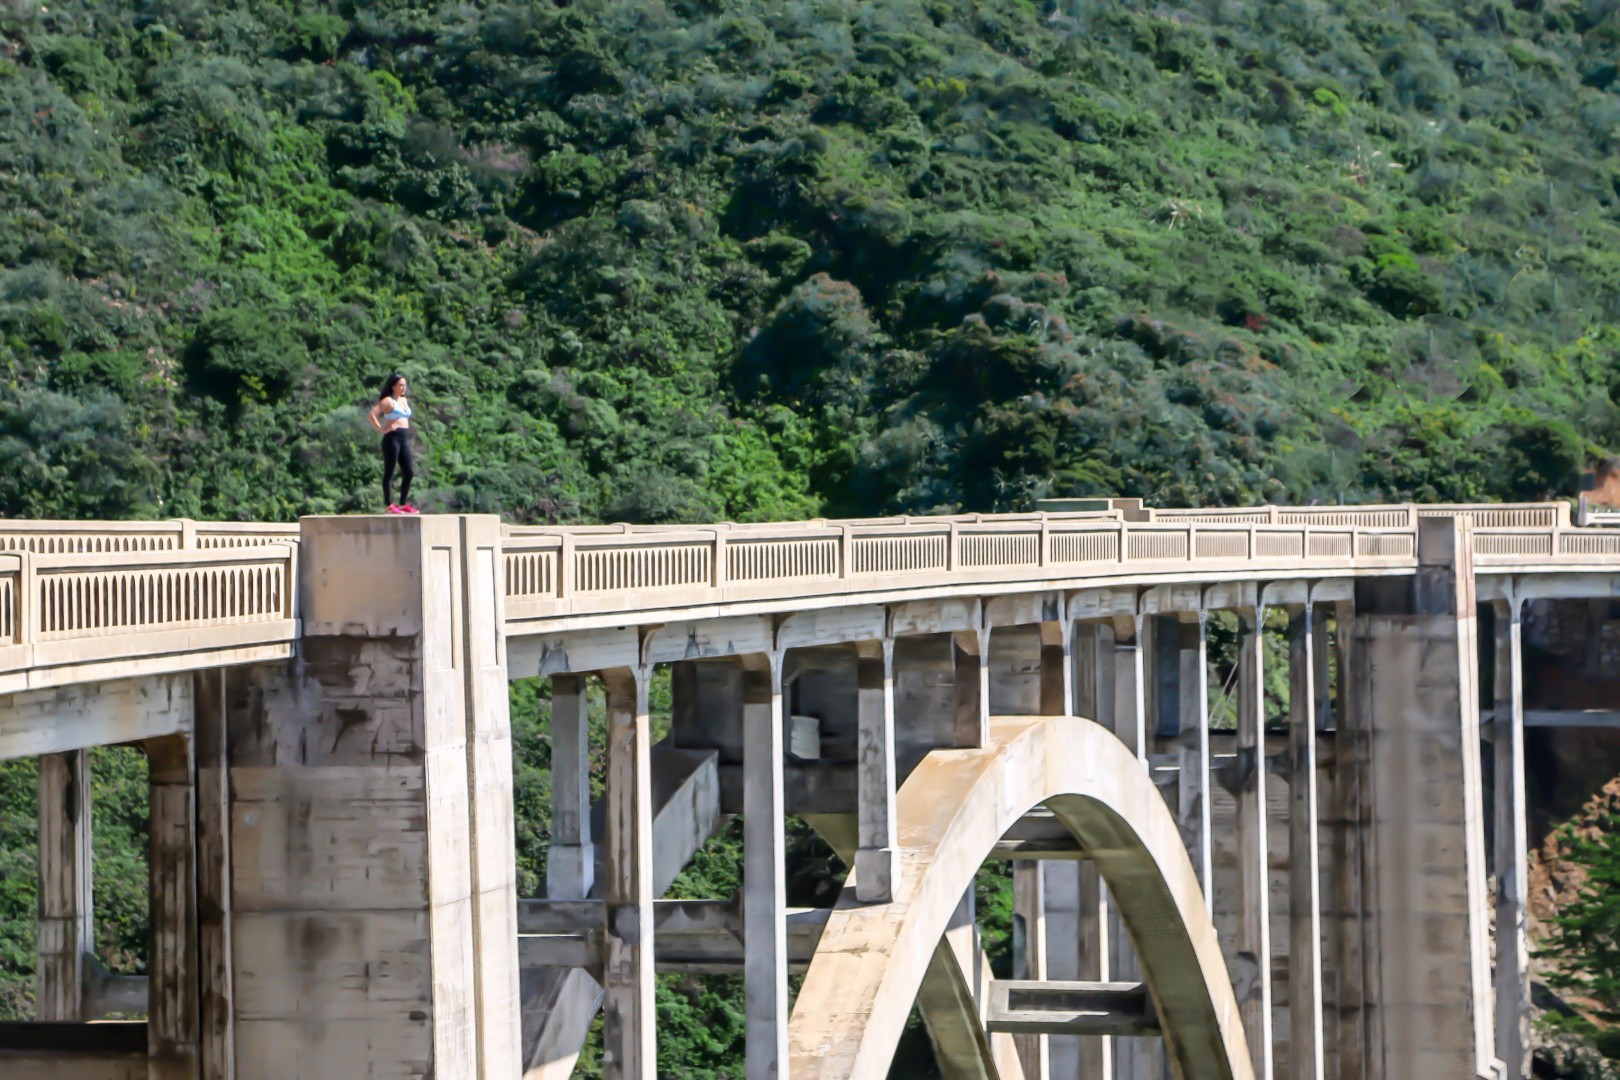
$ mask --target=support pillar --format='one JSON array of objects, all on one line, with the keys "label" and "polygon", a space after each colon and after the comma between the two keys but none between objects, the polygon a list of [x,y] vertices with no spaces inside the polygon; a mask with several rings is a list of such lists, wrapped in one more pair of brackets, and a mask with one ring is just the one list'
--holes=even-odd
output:
[{"label": "support pillar", "polygon": [[[1143,617],[1123,616],[1112,619],[1113,640],[1111,674],[1112,694],[1112,730],[1146,768],[1148,743]],[[1114,1067],[1112,1075],[1118,1080],[1158,1080],[1163,1070],[1162,1041],[1157,1038],[1116,1037],[1109,1039],[1113,1044]],[[1109,907],[1107,914],[1107,938],[1109,953],[1109,977],[1126,981],[1140,980],[1142,973],[1135,946],[1118,911]]]},{"label": "support pillar", "polygon": [[1321,915],[1317,781],[1317,701],[1314,611],[1309,601],[1291,612],[1288,633],[1290,705],[1289,728],[1289,934],[1288,973],[1290,1035],[1288,1055],[1291,1080],[1325,1080],[1322,998]]},{"label": "support pillar", "polygon": [[176,735],[146,741],[149,768],[149,817],[148,1080],[193,1080],[198,1074],[199,990],[195,832],[195,767],[190,736]]},{"label": "support pillar", "polygon": [[38,838],[39,866],[36,965],[36,1019],[42,1021],[74,1021],[88,1018],[82,1014],[86,974],[86,956],[95,952],[92,895],[91,800],[89,750],[76,750],[40,756],[38,780]]},{"label": "support pillar", "polygon": [[1437,517],[1418,521],[1418,572],[1411,578],[1371,578],[1357,581],[1355,701],[1369,756],[1364,776],[1368,888],[1368,1074],[1378,1080],[1490,1077],[1494,1055],[1488,959],[1472,528],[1467,518]]},{"label": "support pillar", "polygon": [[196,767],[198,958],[200,977],[200,1051],[202,1080],[230,1080],[236,1075],[234,1017],[236,993],[232,959],[233,947],[231,814],[227,732],[227,670],[216,669],[197,673],[193,678],[194,736]]},{"label": "support pillar", "polygon": [[[1013,979],[1047,980],[1047,945],[1046,902],[1042,862],[1018,861],[1013,864],[1013,911],[1015,922],[1015,949]],[[1024,1080],[1049,1080],[1047,1035],[1020,1035],[1015,1041],[1023,1069]]]},{"label": "support pillar", "polygon": [[976,630],[953,633],[955,677],[956,745],[963,748],[980,748],[989,744],[989,630]]},{"label": "support pillar", "polygon": [[1206,910],[1212,911],[1213,886],[1211,832],[1211,788],[1208,711],[1207,665],[1207,626],[1204,614],[1200,611],[1196,617],[1180,624],[1178,657],[1179,679],[1179,734],[1178,823],[1205,898]]},{"label": "support pillar", "polygon": [[[749,1080],[777,1080],[786,1075],[788,1006],[786,934],[784,763],[781,653],[745,658],[743,685],[744,790],[744,939],[747,943],[745,971],[746,1074]],[[861,740],[864,748],[866,735],[863,709]]]},{"label": "support pillar", "polygon": [[1526,921],[1527,859],[1527,809],[1525,782],[1521,605],[1516,597],[1494,606],[1494,833],[1496,965],[1496,1055],[1504,1064],[1503,1080],[1526,1080],[1530,1075],[1529,1051],[1530,991]]},{"label": "support pillar", "polygon": [[[1086,981],[1108,981],[1112,976],[1111,915],[1107,890],[1092,862],[1077,862],[1071,871],[1053,871],[1073,874],[1075,935],[1073,979]],[[1115,630],[1111,622],[1076,623],[1073,636],[1074,706],[1077,714],[1112,728],[1115,696]],[[1049,1066],[1053,1080],[1111,1080],[1114,1074],[1115,1039],[1058,1036],[1049,1038]],[[1054,947],[1049,949],[1048,966],[1053,978],[1070,978],[1056,963],[1058,935],[1055,927],[1048,927]]]},{"label": "support pillar", "polygon": [[547,859],[547,897],[554,899],[580,899],[589,896],[594,882],[595,851],[591,833],[588,720],[585,678],[574,674],[559,674],[551,677],[551,734],[552,798],[551,839]]},{"label": "support pillar", "polygon": [[1060,715],[1073,715],[1075,699],[1072,656],[1072,624],[1066,621],[1041,622],[1040,693],[1039,714],[1047,716]]},{"label": "support pillar", "polygon": [[894,800],[896,777],[893,721],[894,707],[893,638],[886,638],[879,642],[863,643],[857,659],[858,761],[858,817],[859,845],[855,855],[856,897],[863,902],[889,902],[899,873]]},{"label": "support pillar", "polygon": [[1330,1056],[1334,1080],[1364,1080],[1367,1055],[1366,995],[1368,952],[1365,946],[1365,841],[1367,834],[1363,789],[1369,753],[1362,711],[1356,704],[1355,607],[1347,600],[1334,605],[1334,642],[1338,676],[1335,688],[1332,822],[1334,831],[1328,870],[1334,926],[1327,939],[1333,951],[1333,961],[1325,966],[1334,987],[1333,1039]]},{"label": "support pillar", "polygon": [[301,533],[300,607],[304,634],[295,660],[233,670],[227,687],[235,1062],[240,1080],[318,1080],[357,1075],[434,1075],[445,1080],[503,1080],[521,1073],[509,733],[502,610],[501,523],[492,516],[374,516],[304,518]]},{"label": "support pillar", "polygon": [[653,815],[650,754],[649,667],[603,672],[607,695],[607,770],[605,830],[606,858],[603,892],[606,931],[603,944],[604,1076],[610,1080],[638,1080],[656,1072],[656,1038],[653,893]]},{"label": "support pillar", "polygon": [[[1045,979],[1077,982],[1080,978],[1080,881],[1081,861],[1053,860],[1041,862],[1043,907],[1043,935],[1048,946],[1044,959]],[[1046,1041],[1048,1075],[1054,1080],[1078,1080],[1082,1076],[1080,1056],[1083,1040],[1074,1036],[1049,1036]],[[1103,1040],[1091,1039],[1083,1042],[1099,1043]]]},{"label": "support pillar", "polygon": [[1238,959],[1241,969],[1236,988],[1245,1034],[1252,1055],[1256,1080],[1272,1080],[1272,1011],[1270,917],[1265,747],[1264,736],[1265,710],[1263,673],[1264,651],[1263,644],[1264,608],[1256,607],[1239,610],[1240,637],[1237,706],[1237,742],[1241,779],[1237,797],[1238,871]]}]

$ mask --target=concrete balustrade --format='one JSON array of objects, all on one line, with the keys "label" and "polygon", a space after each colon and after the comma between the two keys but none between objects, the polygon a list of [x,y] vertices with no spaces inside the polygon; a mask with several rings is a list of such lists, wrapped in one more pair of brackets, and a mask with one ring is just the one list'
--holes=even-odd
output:
[{"label": "concrete balustrade", "polygon": [[[40,1020],[77,1023],[115,1004],[146,1003],[145,1056],[131,1036],[71,1047],[55,1025],[0,1027],[0,1053],[45,1075],[253,1077],[567,1077],[597,1009],[604,1010],[607,1075],[647,1078],[657,1069],[656,971],[741,973],[745,977],[748,1077],[882,1077],[901,1023],[915,1003],[948,1077],[1156,1080],[1163,1074],[1351,1080],[1528,1075],[1521,609],[1537,597],[1610,597],[1620,576],[1620,532],[1573,526],[1563,504],[1157,510],[1122,499],[1092,512],[685,527],[502,527],[491,517],[311,518],[296,526],[0,522],[0,757],[41,756]],[[126,741],[145,746],[152,764],[152,976],[109,981],[91,960],[86,749]],[[553,817],[544,900],[516,896],[507,680],[550,677]],[[786,815],[801,815],[853,869],[832,912],[789,909],[784,884]],[[694,852],[739,812],[745,819],[742,893],[682,907],[658,899]],[[966,883],[984,859],[1013,860],[1015,981],[992,980]],[[1241,628],[1233,732],[1210,731],[1209,626],[1234,614]],[[1495,848],[1486,860],[1476,610],[1492,612]],[[1267,730],[1266,611],[1287,615],[1287,730]],[[668,667],[674,712],[668,737],[654,744],[650,686]],[[591,747],[587,686],[606,688],[606,745]],[[606,764],[606,792],[591,800],[592,755]],[[787,978],[801,970],[806,983],[790,1016]],[[1494,995],[1488,933],[1495,903]]]}]

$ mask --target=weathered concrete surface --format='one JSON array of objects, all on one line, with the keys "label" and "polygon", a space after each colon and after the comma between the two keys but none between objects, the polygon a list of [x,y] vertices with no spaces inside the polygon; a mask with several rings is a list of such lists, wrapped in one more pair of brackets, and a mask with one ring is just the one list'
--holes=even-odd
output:
[{"label": "weathered concrete surface", "polygon": [[808,972],[789,1029],[794,1077],[883,1078],[936,942],[944,935],[973,873],[1000,835],[1029,808],[1043,801],[1068,823],[1093,856],[1142,952],[1141,958],[1174,1062],[1184,1080],[1253,1080],[1234,998],[1179,830],[1157,791],[1120,742],[1095,724],[1074,718],[993,718],[989,749],[935,752],[917,768],[898,796],[902,876],[890,905],[861,906],[848,884]]},{"label": "weathered concrete surface", "polygon": [[190,731],[192,722],[192,678],[191,674],[147,676],[0,695],[0,760],[59,753],[82,748],[137,741]]},{"label": "weathered concrete surface", "polygon": [[1379,1080],[1490,1076],[1492,1068],[1492,1012],[1487,955],[1476,627],[1469,529],[1466,522],[1442,517],[1421,522],[1419,574],[1411,580],[1358,587],[1354,668],[1356,725],[1367,747],[1361,806],[1366,846],[1368,950],[1367,1021],[1368,1073]]},{"label": "weathered concrete surface", "polygon": [[237,1077],[324,1080],[338,1076],[511,1077],[520,1071],[510,775],[501,625],[494,617],[502,590],[495,518],[407,517],[305,519],[301,608],[307,632],[299,659],[284,667],[251,669],[230,686],[231,888]]}]

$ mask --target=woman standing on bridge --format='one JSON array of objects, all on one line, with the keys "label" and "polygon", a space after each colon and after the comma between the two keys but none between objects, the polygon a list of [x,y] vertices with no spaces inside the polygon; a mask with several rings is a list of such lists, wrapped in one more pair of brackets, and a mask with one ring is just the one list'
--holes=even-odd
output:
[{"label": "woman standing on bridge", "polygon": [[[409,503],[409,493],[414,474],[410,424],[412,412],[408,399],[408,384],[404,375],[392,374],[384,382],[380,397],[368,414],[368,419],[383,435],[381,446],[383,461],[383,494],[388,513],[418,513],[417,509]],[[396,505],[392,498],[393,474],[397,464],[401,476],[400,501]]]}]

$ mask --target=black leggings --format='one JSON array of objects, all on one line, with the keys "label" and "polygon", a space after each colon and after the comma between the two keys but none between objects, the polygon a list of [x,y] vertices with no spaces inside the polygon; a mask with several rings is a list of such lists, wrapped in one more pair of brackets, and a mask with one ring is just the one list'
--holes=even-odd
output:
[{"label": "black leggings", "polygon": [[401,477],[399,504],[407,504],[414,473],[414,464],[409,429],[396,429],[384,434],[381,445],[383,460],[383,492],[385,504],[393,505],[392,492],[394,471],[397,463]]}]

